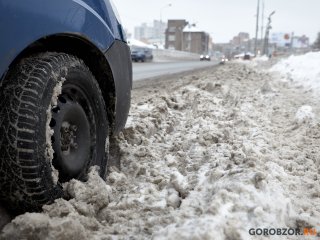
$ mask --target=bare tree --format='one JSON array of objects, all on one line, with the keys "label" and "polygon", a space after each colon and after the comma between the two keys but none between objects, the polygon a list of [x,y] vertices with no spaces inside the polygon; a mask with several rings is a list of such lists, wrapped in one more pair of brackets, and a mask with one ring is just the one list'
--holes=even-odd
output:
[{"label": "bare tree", "polygon": [[318,49],[320,49],[320,32],[319,32],[316,40],[313,45],[313,48]]}]

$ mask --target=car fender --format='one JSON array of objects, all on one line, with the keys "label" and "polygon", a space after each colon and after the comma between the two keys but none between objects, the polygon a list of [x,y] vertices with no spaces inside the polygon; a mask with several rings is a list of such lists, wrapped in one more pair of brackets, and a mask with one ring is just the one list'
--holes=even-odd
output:
[{"label": "car fender", "polygon": [[[0,0],[0,29],[1,33],[0,44],[0,56],[2,56],[0,63],[0,76],[3,76],[12,62],[19,54],[22,51],[31,44],[36,41],[47,36],[64,33],[75,35],[79,35],[83,38],[87,39],[103,52],[106,52],[109,47],[114,43],[115,39],[121,38],[120,28],[115,29],[115,26],[119,26],[119,23],[114,23],[115,16],[109,16],[112,12],[106,10],[108,1],[98,0],[94,1],[70,0],[30,0],[26,1],[16,0]],[[104,15],[101,13],[109,13]],[[95,8],[92,7],[94,4]]]}]

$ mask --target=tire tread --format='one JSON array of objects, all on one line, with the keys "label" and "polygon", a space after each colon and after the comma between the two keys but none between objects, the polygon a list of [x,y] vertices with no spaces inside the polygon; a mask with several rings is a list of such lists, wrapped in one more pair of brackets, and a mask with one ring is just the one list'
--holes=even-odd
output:
[{"label": "tire tread", "polygon": [[29,57],[23,60],[9,71],[0,88],[1,97],[0,108],[0,199],[19,212],[34,210],[40,210],[42,205],[46,203],[50,203],[57,197],[62,196],[63,193],[60,185],[55,185],[52,180],[48,180],[52,170],[48,160],[43,155],[43,159],[35,158],[36,154],[40,152],[44,152],[45,146],[37,143],[37,133],[36,129],[39,122],[38,112],[43,110],[43,106],[41,106],[41,98],[45,93],[45,87],[49,85],[56,84],[58,75],[62,76],[66,75],[65,66],[75,66],[81,68],[85,68],[89,71],[82,61],[75,57],[62,53],[48,52]]}]

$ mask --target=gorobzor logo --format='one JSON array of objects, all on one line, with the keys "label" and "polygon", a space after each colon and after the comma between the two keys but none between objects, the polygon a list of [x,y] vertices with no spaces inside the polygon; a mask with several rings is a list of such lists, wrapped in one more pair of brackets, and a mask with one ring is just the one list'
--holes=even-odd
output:
[{"label": "gorobzor logo", "polygon": [[299,235],[310,236],[317,236],[317,229],[313,228],[304,228],[303,230],[296,228],[250,228],[249,230],[249,234],[251,235],[255,235],[259,236],[263,235],[264,236],[275,236],[273,235],[282,236],[295,236]]}]

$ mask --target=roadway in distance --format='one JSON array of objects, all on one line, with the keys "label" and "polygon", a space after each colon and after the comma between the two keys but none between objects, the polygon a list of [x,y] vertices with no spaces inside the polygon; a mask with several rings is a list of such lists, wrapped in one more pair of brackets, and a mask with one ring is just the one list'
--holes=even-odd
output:
[{"label": "roadway in distance", "polygon": [[184,62],[155,62],[137,63],[133,63],[133,80],[135,81],[149,78],[160,77],[164,75],[169,75],[178,73],[183,72],[195,70],[200,68],[204,68],[209,66],[213,66],[217,64],[217,61],[186,61]]}]

